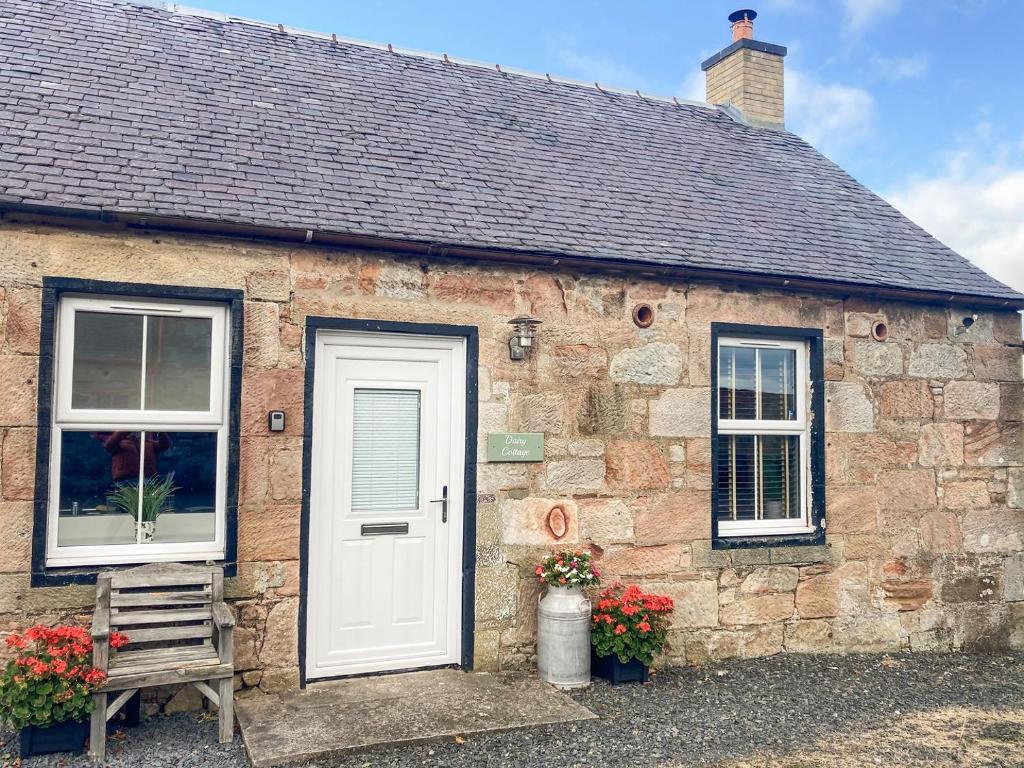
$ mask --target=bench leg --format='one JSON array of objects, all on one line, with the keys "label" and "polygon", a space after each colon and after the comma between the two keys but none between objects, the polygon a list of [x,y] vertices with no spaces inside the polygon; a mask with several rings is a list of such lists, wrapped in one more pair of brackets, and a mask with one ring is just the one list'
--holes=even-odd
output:
[{"label": "bench leg", "polygon": [[219,701],[219,739],[221,743],[231,743],[233,739],[234,718],[233,705],[233,677],[219,679],[218,697]]},{"label": "bench leg", "polygon": [[93,695],[94,708],[91,716],[90,739],[89,753],[92,759],[101,763],[105,760],[106,723],[107,693],[98,693]]},{"label": "bench leg", "polygon": [[128,701],[124,708],[125,724],[128,727],[135,727],[141,724],[142,716],[142,698],[141,689],[138,689]]}]

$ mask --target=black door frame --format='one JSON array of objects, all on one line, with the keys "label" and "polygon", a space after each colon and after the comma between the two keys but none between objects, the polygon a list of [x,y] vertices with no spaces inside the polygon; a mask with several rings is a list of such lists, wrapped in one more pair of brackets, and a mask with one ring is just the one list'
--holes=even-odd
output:
[{"label": "black door frame", "polygon": [[313,394],[317,333],[322,330],[350,331],[455,337],[460,337],[466,340],[466,388],[464,508],[462,566],[462,626],[461,669],[472,671],[474,655],[476,540],[476,476],[477,454],[479,334],[476,326],[417,323],[307,316],[305,327],[305,363],[303,433],[302,492],[300,526],[300,597],[298,617],[298,651],[300,686],[306,687],[306,641],[311,469],[312,454]]}]

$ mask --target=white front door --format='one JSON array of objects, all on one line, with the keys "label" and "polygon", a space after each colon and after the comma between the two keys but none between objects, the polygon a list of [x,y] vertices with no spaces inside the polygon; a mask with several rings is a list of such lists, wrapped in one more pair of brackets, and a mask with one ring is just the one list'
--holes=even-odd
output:
[{"label": "white front door", "polygon": [[320,331],[316,338],[308,569],[306,675],[310,679],[369,672],[459,663],[461,651],[461,570],[465,436],[465,348],[463,339],[386,333]]}]

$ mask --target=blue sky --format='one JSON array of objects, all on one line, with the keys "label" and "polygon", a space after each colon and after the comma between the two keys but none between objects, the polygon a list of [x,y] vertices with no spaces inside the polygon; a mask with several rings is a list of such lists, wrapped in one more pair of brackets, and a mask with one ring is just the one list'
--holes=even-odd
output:
[{"label": "blue sky", "polygon": [[[947,243],[1007,283],[1024,292],[1024,86],[1021,81],[1018,3],[1002,0],[765,0],[750,3],[759,13],[754,37],[787,46],[786,124]],[[558,74],[661,94],[700,99],[704,94],[699,62],[730,42],[727,14],[741,5],[721,0],[651,0],[633,3],[572,0],[513,0],[485,3],[452,0],[351,2],[320,0],[191,0],[188,4],[255,19]]]}]

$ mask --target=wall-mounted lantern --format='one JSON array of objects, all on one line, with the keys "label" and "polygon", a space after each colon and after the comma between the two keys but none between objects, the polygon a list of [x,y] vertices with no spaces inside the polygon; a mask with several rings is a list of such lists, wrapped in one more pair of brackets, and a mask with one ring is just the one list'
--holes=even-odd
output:
[{"label": "wall-mounted lantern", "polygon": [[538,319],[529,316],[521,315],[514,318],[508,322],[514,329],[513,334],[509,341],[510,356],[511,360],[524,360],[533,344],[533,340],[536,335],[536,328],[543,322]]}]

